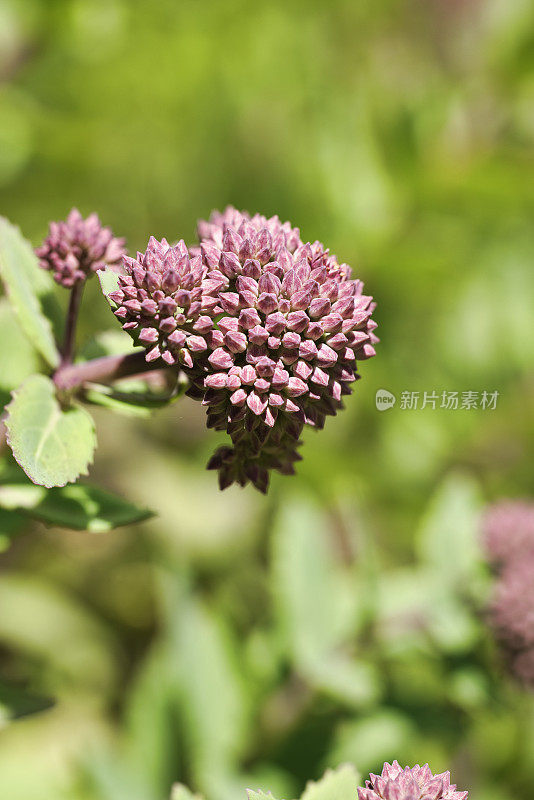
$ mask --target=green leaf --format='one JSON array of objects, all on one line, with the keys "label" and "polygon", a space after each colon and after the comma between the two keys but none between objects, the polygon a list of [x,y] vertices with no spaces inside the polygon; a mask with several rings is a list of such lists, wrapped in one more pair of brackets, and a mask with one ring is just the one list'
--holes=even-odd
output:
[{"label": "green leaf", "polygon": [[[247,789],[248,800],[275,800],[275,799],[271,792],[258,791]],[[171,800],[175,800],[175,798],[171,798]]]},{"label": "green leaf", "polygon": [[7,440],[18,463],[33,482],[45,487],[62,486],[77,479],[80,474],[87,474],[88,465],[92,462],[96,441],[93,419],[82,407],[74,405],[63,410],[57,401],[53,382],[45,376],[36,375],[27,379],[18,390],[13,393],[13,399],[7,408],[8,414],[6,421]]},{"label": "green leaf", "polygon": [[328,539],[328,524],[320,509],[308,501],[293,499],[284,503],[274,528],[273,549],[273,593],[278,603],[278,616],[283,629],[285,642],[299,666],[306,668],[313,663],[319,663],[345,640],[352,628],[354,606],[354,595],[351,578],[335,556],[334,546]]},{"label": "green leaf", "polygon": [[134,350],[134,346],[131,337],[125,332],[120,329],[103,330],[86,342],[79,352],[79,358],[76,363],[111,355],[120,355],[129,353]]},{"label": "green leaf", "polygon": [[334,770],[328,770],[323,777],[323,778],[316,782],[309,782],[306,787],[304,792],[301,797],[301,800],[356,800],[356,796],[357,788],[360,784],[361,776],[354,766],[350,764],[345,764]]},{"label": "green leaf", "polygon": [[172,780],[176,777],[173,767],[181,756],[181,743],[175,735],[175,724],[178,707],[175,662],[164,642],[158,640],[151,648],[137,670],[126,697],[124,721],[125,736],[123,745],[124,765],[130,774],[134,775],[136,785],[143,787],[142,798],[164,797]]},{"label": "green leaf", "polygon": [[196,794],[192,792],[185,785],[178,783],[173,786],[171,794],[171,800],[202,800],[202,795]]},{"label": "green leaf", "polygon": [[192,773],[199,788],[209,796],[223,796],[223,785],[230,782],[237,768],[245,739],[245,702],[242,679],[237,665],[234,661],[235,643],[231,642],[225,629],[207,606],[182,596],[179,615],[174,606],[176,594],[173,590],[167,601],[173,606],[169,609],[172,640],[172,651],[179,674],[179,699],[184,721],[184,736],[190,751]]},{"label": "green leaf", "polygon": [[[409,717],[394,709],[384,709],[376,711],[373,715],[345,723],[338,727],[334,739],[334,745],[329,756],[330,762],[342,762],[349,761],[356,756],[359,768],[366,773],[388,759],[395,757],[406,762],[411,759],[411,750],[416,734],[416,727]],[[303,798],[303,800],[311,800],[311,798]]]},{"label": "green leaf", "polygon": [[0,508],[23,511],[30,516],[48,524],[74,529],[98,533],[106,532],[120,526],[136,523],[154,516],[149,510],[139,508],[123,499],[96,487],[84,485],[73,485],[47,490],[42,486],[20,483],[0,484]]},{"label": "green leaf", "polygon": [[10,546],[12,541],[24,528],[27,523],[26,519],[22,514],[11,511],[6,511],[0,508],[0,554],[6,551]]},{"label": "green leaf", "polygon": [[482,501],[477,483],[469,475],[453,474],[445,479],[431,501],[421,523],[417,536],[418,550],[421,560],[439,575],[440,582],[460,586],[470,579],[478,570],[481,562],[479,539],[479,523]]},{"label": "green leaf", "polygon": [[98,271],[97,274],[102,291],[108,302],[113,309],[117,308],[117,306],[108,296],[111,292],[115,291],[119,288],[118,277],[119,277],[118,273],[110,268],[108,267]]},{"label": "green leaf", "polygon": [[0,642],[22,656],[30,658],[41,664],[42,674],[47,676],[53,686],[60,675],[83,693],[83,687],[91,687],[104,697],[114,684],[118,676],[119,655],[117,642],[103,620],[71,592],[28,572],[24,573],[11,570],[3,575],[0,584],[0,608],[10,610],[0,615]]},{"label": "green leaf", "polygon": [[26,378],[40,370],[40,361],[36,351],[31,343],[21,330],[17,319],[9,303],[6,298],[0,298],[0,341],[2,345],[0,349],[0,404],[5,405],[9,400],[10,392],[21,384]]},{"label": "green leaf", "polygon": [[150,417],[154,411],[168,406],[180,397],[183,392],[175,392],[162,395],[141,392],[121,390],[106,386],[93,384],[84,391],[84,398],[88,403],[101,406],[122,414],[126,416],[146,418]]},{"label": "green leaf", "polygon": [[187,381],[176,378],[175,386],[172,391],[158,392],[152,392],[148,390],[148,381],[138,380],[123,381],[120,388],[95,384],[88,385],[84,393],[85,402],[115,411],[129,417],[141,417],[146,418],[151,416],[153,412],[170,405],[181,397],[189,385]]},{"label": "green leaf", "polygon": [[13,686],[0,680],[0,730],[9,721],[50,708],[54,703],[53,699],[40,696],[28,691],[27,689]]},{"label": "green leaf", "polygon": [[50,322],[44,314],[39,297],[48,291],[49,278],[44,271],[39,268],[38,261],[29,242],[23,238],[19,229],[11,224],[7,219],[0,217],[0,274],[4,283],[7,295],[23,329],[31,342],[51,367],[56,367],[59,363],[59,354],[56,347]]},{"label": "green leaf", "polygon": [[366,663],[342,653],[332,653],[321,662],[313,665],[309,668],[308,677],[313,683],[315,687],[343,704],[357,709],[374,704],[378,700],[381,693],[381,686],[377,669],[373,664]]},{"label": "green leaf", "polygon": [[356,629],[358,596],[354,589],[356,574],[336,557],[333,541],[328,539],[329,526],[325,515],[309,501],[285,501],[274,529],[273,546],[273,594],[278,604],[278,619],[285,647],[300,673],[315,688],[355,708],[374,703],[378,696],[380,687],[376,670],[350,653],[350,644]]}]

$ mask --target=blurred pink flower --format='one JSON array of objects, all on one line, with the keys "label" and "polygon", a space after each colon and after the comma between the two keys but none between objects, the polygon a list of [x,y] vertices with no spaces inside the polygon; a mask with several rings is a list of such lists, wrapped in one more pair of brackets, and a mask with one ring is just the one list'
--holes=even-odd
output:
[{"label": "blurred pink flower", "polygon": [[534,504],[517,500],[506,500],[489,506],[483,520],[483,543],[489,558],[498,565],[504,563],[528,550],[534,550]]}]

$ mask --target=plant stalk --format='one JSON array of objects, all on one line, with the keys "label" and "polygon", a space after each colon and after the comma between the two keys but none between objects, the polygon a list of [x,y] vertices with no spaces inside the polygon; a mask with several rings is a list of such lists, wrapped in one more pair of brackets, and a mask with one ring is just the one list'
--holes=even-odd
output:
[{"label": "plant stalk", "polygon": [[158,362],[147,363],[145,359],[145,350],[125,355],[108,356],[95,359],[79,364],[65,364],[60,366],[52,378],[58,390],[71,392],[79,388],[86,382],[100,383],[107,384],[122,378],[138,375],[150,371],[163,369],[162,364]]},{"label": "plant stalk", "polygon": [[77,282],[71,290],[65,329],[65,337],[63,347],[61,353],[61,366],[71,364],[74,356],[75,349],[76,329],[79,310],[84,287],[84,282]]}]

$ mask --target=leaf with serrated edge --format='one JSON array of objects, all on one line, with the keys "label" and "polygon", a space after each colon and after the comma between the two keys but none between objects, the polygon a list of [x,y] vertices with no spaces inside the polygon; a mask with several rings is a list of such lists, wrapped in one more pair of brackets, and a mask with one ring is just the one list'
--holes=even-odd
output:
[{"label": "leaf with serrated edge", "polygon": [[247,789],[248,800],[276,800],[271,792],[264,792],[260,790],[255,790]]},{"label": "leaf with serrated edge", "polygon": [[63,410],[56,399],[54,385],[50,379],[42,375],[30,376],[12,395],[13,399],[6,409],[8,415],[5,422],[8,442],[18,463],[33,482],[44,487],[62,486],[75,481],[80,475],[86,474],[96,445],[96,436],[92,418],[82,407],[75,405]]},{"label": "leaf with serrated edge", "polygon": [[309,781],[300,800],[356,800],[357,787],[360,785],[360,774],[352,764],[345,764],[334,770],[327,770],[323,778],[316,782]]},{"label": "leaf with serrated edge", "polygon": [[57,367],[59,363],[59,355],[55,343],[50,322],[42,311],[38,291],[47,277],[39,267],[37,258],[29,242],[24,239],[19,229],[11,224],[7,219],[0,217],[0,272],[7,295],[23,329],[35,347],[51,367]]}]

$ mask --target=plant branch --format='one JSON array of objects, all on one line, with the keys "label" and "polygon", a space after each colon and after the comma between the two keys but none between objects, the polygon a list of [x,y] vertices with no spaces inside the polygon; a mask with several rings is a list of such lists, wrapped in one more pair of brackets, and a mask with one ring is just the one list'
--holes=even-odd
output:
[{"label": "plant branch", "polygon": [[[123,378],[142,374],[150,371],[162,369],[162,364],[157,362],[147,363],[145,359],[145,350],[125,355],[108,356],[95,359],[79,364],[67,364],[60,366],[53,377],[54,383],[59,390],[72,392],[88,382],[108,384]],[[176,369],[176,367],[166,367],[166,369]]]},{"label": "plant branch", "polygon": [[75,347],[76,328],[79,310],[84,287],[84,282],[77,282],[71,290],[65,329],[65,339],[61,354],[62,358],[61,364],[66,365],[71,364],[73,359]]}]

